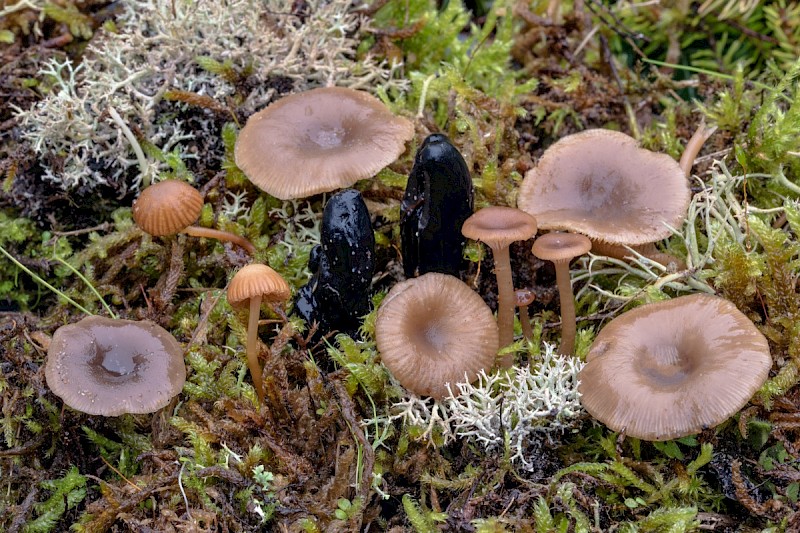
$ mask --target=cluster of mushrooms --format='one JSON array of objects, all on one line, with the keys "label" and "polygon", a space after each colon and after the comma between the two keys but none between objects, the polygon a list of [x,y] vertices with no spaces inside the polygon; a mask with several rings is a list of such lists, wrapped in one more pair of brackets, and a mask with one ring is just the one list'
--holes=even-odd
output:
[{"label": "cluster of mushrooms", "polygon": [[[634,139],[612,130],[591,130],[566,137],[550,147],[520,185],[517,208],[491,205],[475,212],[472,180],[465,159],[443,134],[430,134],[418,148],[401,207],[401,252],[406,279],[392,287],[377,312],[376,343],[383,362],[401,384],[414,393],[439,399],[447,395],[447,385],[474,379],[481,370],[513,365],[512,355],[496,360],[499,349],[512,343],[515,308],[519,307],[523,333],[530,336],[530,321],[525,310],[531,294],[514,290],[509,253],[509,244],[534,238],[541,229],[550,230],[534,240],[533,255],[554,262],[560,298],[562,332],[560,353],[572,355],[577,324],[569,271],[569,261],[589,251],[623,257],[628,247],[660,260],[680,261],[656,250],[654,244],[682,224],[691,197],[687,178],[694,156],[709,132],[700,127],[681,162],[640,148]],[[321,242],[310,254],[311,281],[296,291],[292,310],[324,335],[335,330],[354,335],[370,308],[370,289],[375,267],[375,241],[369,213],[359,191],[346,188],[375,174],[402,154],[415,129],[410,121],[393,115],[380,101],[366,93],[344,88],[321,88],[285,97],[250,118],[240,135],[235,149],[236,163],[256,186],[279,199],[300,198],[344,188],[327,201],[323,215]],[[772,362],[767,342],[751,322],[728,301],[702,293],[643,306],[616,317],[599,332],[580,375],[582,402],[588,412],[611,428],[642,439],[663,440],[688,435],[716,425],[742,408],[767,378]],[[91,317],[57,330],[48,354],[46,374],[49,387],[75,410],[110,416],[154,411],[166,405],[181,389],[186,373],[180,346],[168,332],[151,323]],[[196,226],[203,203],[200,193],[185,183],[169,179],[146,188],[133,206],[133,217],[143,230],[157,237],[179,233],[229,241],[253,255],[255,247],[241,236]],[[267,265],[253,263],[239,270],[229,282],[227,295],[230,305],[248,309],[246,354],[253,385],[262,403],[264,397],[258,321],[264,303],[282,315],[293,290]],[[497,320],[483,299],[459,278],[467,267],[463,251],[468,239],[481,241],[492,249],[498,290]],[[161,391],[154,376],[170,381]]]}]

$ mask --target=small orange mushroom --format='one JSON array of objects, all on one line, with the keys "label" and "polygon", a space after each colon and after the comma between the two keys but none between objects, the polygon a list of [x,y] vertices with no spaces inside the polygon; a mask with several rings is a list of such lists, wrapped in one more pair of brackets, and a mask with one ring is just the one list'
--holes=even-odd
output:
[{"label": "small orange mushroom", "polygon": [[154,236],[172,235],[180,232],[197,237],[210,238],[234,243],[242,247],[252,256],[255,252],[255,248],[250,241],[240,236],[224,231],[192,225],[199,217],[203,206],[203,201],[199,192],[186,182],[175,180],[165,180],[145,188],[135,201],[132,209],[133,217],[139,227],[147,233]]},{"label": "small orange mushroom", "polygon": [[516,305],[519,311],[519,316],[523,337],[527,340],[532,340],[533,336],[529,313],[528,312],[528,306],[535,301],[537,295],[530,289],[524,288],[515,290]]},{"label": "small orange mushroom", "polygon": [[248,366],[259,401],[263,404],[264,396],[261,365],[258,361],[258,323],[261,303],[281,304],[287,301],[291,294],[288,284],[278,273],[267,265],[259,264],[250,264],[239,270],[230,281],[227,292],[227,297],[230,304],[235,307],[249,306],[246,348]]}]

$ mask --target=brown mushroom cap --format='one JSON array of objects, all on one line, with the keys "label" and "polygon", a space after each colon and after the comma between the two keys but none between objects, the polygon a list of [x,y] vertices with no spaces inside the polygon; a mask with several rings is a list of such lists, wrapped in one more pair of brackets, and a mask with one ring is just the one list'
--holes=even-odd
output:
[{"label": "brown mushroom cap", "polygon": [[480,370],[492,368],[499,345],[498,330],[491,311],[478,294],[457,278],[441,273],[429,273],[397,284],[390,291],[379,308],[376,323],[376,342],[383,362],[402,385],[416,394],[440,399],[447,395],[447,382],[455,389],[455,383],[474,380]]},{"label": "brown mushroom cap", "polygon": [[750,320],[728,301],[715,296],[697,294],[645,305],[624,313],[610,322],[598,335],[589,352],[586,365],[579,374],[581,401],[587,411],[614,431],[625,431],[627,435],[646,440],[667,440],[694,434],[719,424],[740,410],[767,379],[772,362],[767,341]]},{"label": "brown mushroom cap", "polygon": [[531,289],[527,288],[523,288],[515,290],[516,306],[519,307],[526,307],[533,303],[536,299],[536,295]]},{"label": "brown mushroom cap", "polygon": [[591,240],[587,237],[581,234],[558,232],[552,232],[539,236],[532,246],[532,251],[535,256],[541,259],[554,262],[569,261],[574,258],[589,252],[592,246]]},{"label": "brown mushroom cap", "polygon": [[596,240],[628,245],[652,242],[668,237],[671,233],[668,226],[680,227],[685,217],[691,196],[689,185],[678,163],[669,156],[639,148],[636,140],[622,133],[609,130],[593,129],[565,137],[547,149],[535,168],[527,172],[519,191],[518,204],[521,209],[535,216],[541,229],[576,231]]},{"label": "brown mushroom cap", "polygon": [[516,241],[529,239],[537,233],[537,220],[527,213],[516,208],[500,206],[489,206],[476,212],[465,221],[462,227],[462,233],[465,237],[486,243],[493,249],[505,247]]},{"label": "brown mushroom cap", "polygon": [[254,263],[241,268],[232,278],[227,289],[227,296],[229,303],[233,306],[244,306],[252,297],[259,296],[266,302],[277,303],[284,302],[289,299],[291,292],[287,283],[277,272],[267,265]]},{"label": "brown mushroom cap", "polygon": [[93,415],[116,416],[128,413],[139,414],[153,412],[167,405],[171,398],[181,391],[186,375],[182,348],[171,334],[159,326],[149,321],[116,320],[97,316],[90,316],[76,323],[60,327],[54,334],[48,353],[45,370],[46,381],[51,390],[73,409]]},{"label": "brown mushroom cap", "polygon": [[300,198],[349,186],[362,179],[369,178],[396,159],[405,149],[405,144],[414,134],[413,124],[405,118],[395,116],[376,98],[365,92],[341,87],[326,87],[286,96],[250,117],[239,135],[235,149],[236,164],[257,187],[280,199]]},{"label": "brown mushroom cap", "polygon": [[172,235],[179,232],[192,224],[199,218],[203,204],[202,196],[195,188],[185,182],[177,180],[165,180],[152,185],[144,189],[133,205],[132,212],[135,222],[147,233],[154,236]]}]

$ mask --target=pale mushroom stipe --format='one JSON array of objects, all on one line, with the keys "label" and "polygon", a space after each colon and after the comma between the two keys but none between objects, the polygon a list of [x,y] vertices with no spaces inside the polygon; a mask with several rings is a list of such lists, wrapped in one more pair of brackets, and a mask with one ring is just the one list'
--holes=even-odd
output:
[{"label": "pale mushroom stipe", "polygon": [[541,236],[533,243],[532,252],[536,257],[553,262],[555,266],[557,284],[559,292],[561,314],[562,336],[559,353],[566,355],[574,355],[577,323],[574,297],[572,289],[569,268],[569,264],[572,259],[588,252],[591,248],[591,240],[584,235],[559,232],[552,232]]}]

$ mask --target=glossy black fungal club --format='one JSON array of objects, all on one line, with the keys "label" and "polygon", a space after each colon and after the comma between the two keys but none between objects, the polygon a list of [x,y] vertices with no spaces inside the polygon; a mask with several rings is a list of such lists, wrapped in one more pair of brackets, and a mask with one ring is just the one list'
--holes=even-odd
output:
[{"label": "glossy black fungal club", "polygon": [[295,311],[309,324],[318,323],[318,334],[323,335],[334,330],[354,335],[360,325],[360,318],[370,312],[370,288],[375,266],[375,240],[368,211],[359,191],[349,189],[339,192],[330,198],[324,210],[321,231],[321,244],[314,247],[310,256],[309,267],[314,273],[309,282],[299,290],[295,304]]},{"label": "glossy black fungal club", "polygon": [[401,206],[401,248],[405,274],[410,277],[430,272],[439,272],[458,276],[460,271],[466,268],[463,252],[466,242],[461,232],[462,224],[473,212],[474,195],[472,181],[465,160],[444,134],[432,134],[425,139],[417,153]]}]

